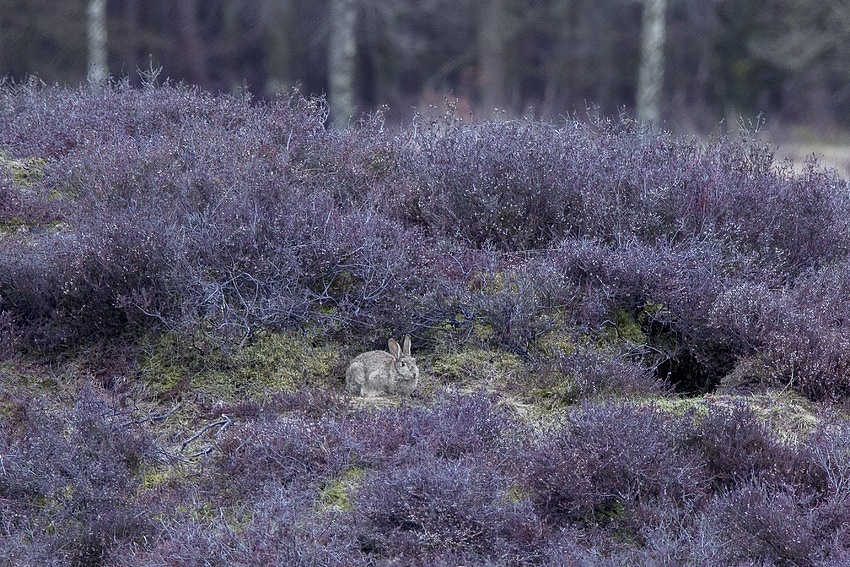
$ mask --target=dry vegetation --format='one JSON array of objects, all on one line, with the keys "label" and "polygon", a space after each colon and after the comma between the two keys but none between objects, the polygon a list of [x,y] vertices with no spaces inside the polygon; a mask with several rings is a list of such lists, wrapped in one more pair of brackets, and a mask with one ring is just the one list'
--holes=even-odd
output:
[{"label": "dry vegetation", "polygon": [[[388,132],[377,114],[348,131],[325,129],[323,102],[293,96],[264,104],[177,87],[68,90],[30,84],[0,89],[0,544],[6,564],[101,565],[838,565],[850,561],[850,429],[845,411],[850,388],[850,195],[846,181],[812,163],[799,172],[778,165],[771,151],[757,141],[722,139],[704,143],[645,133],[627,120],[459,123],[451,115]],[[344,368],[351,356],[409,332],[423,377],[419,390],[408,399],[354,400],[343,391]]]}]

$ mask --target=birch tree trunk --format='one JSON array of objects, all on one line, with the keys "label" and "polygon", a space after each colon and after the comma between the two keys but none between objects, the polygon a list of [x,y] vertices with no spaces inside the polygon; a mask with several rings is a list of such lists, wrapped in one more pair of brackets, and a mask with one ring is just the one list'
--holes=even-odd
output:
[{"label": "birch tree trunk", "polygon": [[106,81],[108,74],[107,47],[106,6],[106,0],[88,0],[87,11],[88,63],[87,80],[93,84],[101,84]]},{"label": "birch tree trunk", "polygon": [[665,36],[665,24],[666,0],[644,0],[641,39],[641,50],[637,91],[637,115],[639,120],[657,129],[660,123],[660,101],[664,70],[664,60],[663,55]]},{"label": "birch tree trunk", "polygon": [[330,111],[333,124],[337,127],[345,127],[353,116],[355,112],[355,86],[354,81],[356,58],[356,30],[357,0],[330,0],[330,35],[328,47],[328,74]]}]

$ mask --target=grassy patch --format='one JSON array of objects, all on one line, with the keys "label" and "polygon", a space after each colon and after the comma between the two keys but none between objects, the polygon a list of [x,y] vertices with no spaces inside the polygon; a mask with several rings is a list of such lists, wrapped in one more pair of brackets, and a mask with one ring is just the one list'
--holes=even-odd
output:
[{"label": "grassy patch", "polygon": [[647,337],[643,331],[639,322],[626,309],[620,308],[615,310],[611,313],[610,320],[611,324],[606,327],[604,338],[606,343],[613,344],[618,344],[624,342],[637,345],[642,345],[647,343]]},{"label": "grassy patch", "polygon": [[34,157],[19,159],[13,158],[0,148],[0,171],[11,178],[12,182],[17,186],[26,187],[34,185],[43,177],[46,160]]},{"label": "grassy patch", "polygon": [[343,359],[336,345],[316,345],[307,337],[292,333],[272,333],[261,333],[251,344],[226,352],[217,346],[201,341],[188,341],[169,333],[157,338],[142,361],[140,367],[143,375],[155,394],[159,396],[169,396],[178,394],[189,389],[208,398],[227,401],[262,398],[279,391],[293,391],[301,387],[317,384],[334,386]]},{"label": "grassy patch", "polygon": [[525,371],[525,366],[521,358],[512,354],[495,350],[473,349],[467,349],[456,352],[440,354],[435,356],[432,361],[432,369],[435,376],[439,381],[465,385],[483,385],[502,390],[506,386],[515,381],[520,374]]},{"label": "grassy patch", "polygon": [[319,505],[321,510],[328,510],[332,509],[347,512],[353,509],[351,498],[352,493],[361,485],[365,472],[362,468],[355,467],[346,470],[340,477],[328,481],[319,492]]},{"label": "grassy patch", "polygon": [[732,408],[737,404],[743,403],[752,410],[755,414],[779,440],[786,444],[795,445],[816,429],[820,421],[816,406],[797,393],[790,391],[769,391],[764,393],[748,395],[710,395],[699,397],[671,397],[653,396],[645,398],[641,403],[646,403],[674,417],[681,417],[691,412],[697,420],[706,417],[714,408]]}]

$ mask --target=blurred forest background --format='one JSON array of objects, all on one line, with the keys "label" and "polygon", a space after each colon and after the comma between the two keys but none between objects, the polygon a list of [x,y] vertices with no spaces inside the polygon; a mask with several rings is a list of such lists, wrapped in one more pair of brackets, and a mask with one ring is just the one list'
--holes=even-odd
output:
[{"label": "blurred forest background", "polygon": [[417,111],[442,107],[446,99],[454,100],[462,118],[487,119],[497,107],[505,115],[551,119],[566,115],[584,116],[590,107],[607,116],[624,112],[650,118],[653,123],[673,132],[703,134],[737,130],[740,124],[765,124],[785,138],[843,141],[850,128],[850,2],[843,0],[416,0],[0,0],[0,75],[19,82],[32,74],[45,82],[73,85],[107,75],[140,83],[140,70],[163,68],[159,77],[195,84],[213,92],[249,91],[257,98],[271,97],[298,85],[304,93],[327,94],[337,120],[385,106],[388,120],[409,123]]}]

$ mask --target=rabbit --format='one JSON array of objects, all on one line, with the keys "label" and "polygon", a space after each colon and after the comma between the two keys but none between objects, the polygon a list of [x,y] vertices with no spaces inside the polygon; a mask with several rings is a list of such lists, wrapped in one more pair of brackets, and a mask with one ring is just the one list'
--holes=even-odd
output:
[{"label": "rabbit", "polygon": [[411,355],[411,344],[409,335],[404,337],[403,350],[395,339],[390,338],[388,342],[389,352],[383,351],[371,351],[360,354],[353,359],[346,372],[345,384],[347,392],[361,396],[373,396],[398,394],[409,395],[414,391],[418,384],[420,374],[415,359]]}]

